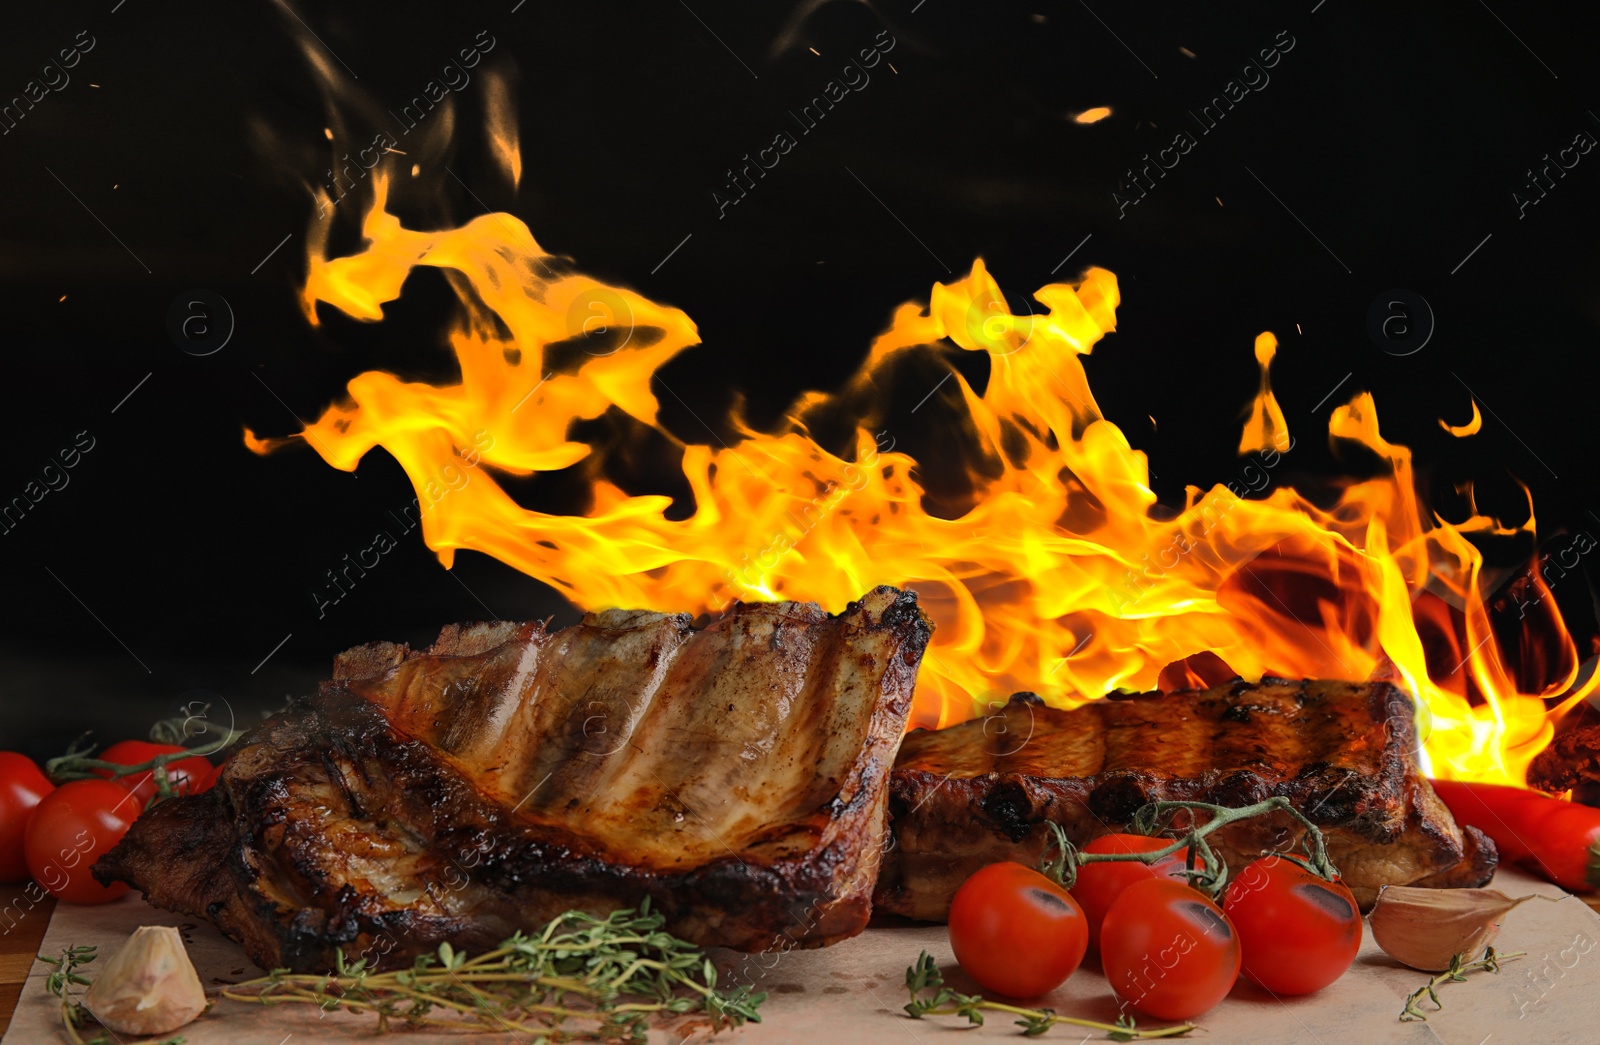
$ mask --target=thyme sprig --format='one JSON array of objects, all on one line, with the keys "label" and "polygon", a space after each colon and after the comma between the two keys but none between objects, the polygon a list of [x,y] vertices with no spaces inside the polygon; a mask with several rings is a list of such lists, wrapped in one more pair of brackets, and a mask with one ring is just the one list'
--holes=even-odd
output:
[{"label": "thyme sprig", "polygon": [[[61,999],[60,1010],[65,1033],[71,1045],[130,1045],[109,1033],[101,1033],[85,1039],[79,1031],[95,1021],[93,1016],[72,991],[73,986],[88,986],[92,981],[76,970],[96,960],[97,947],[78,945],[65,948],[58,959],[37,954],[37,959],[56,968],[46,978],[46,990]],[[183,1036],[172,1036],[153,1045],[182,1045],[186,1040]]]},{"label": "thyme sprig", "polygon": [[553,920],[535,937],[516,933],[495,949],[473,958],[442,942],[436,954],[419,955],[410,969],[377,973],[362,959],[348,964],[340,953],[333,975],[297,975],[283,969],[220,991],[224,998],[262,1004],[307,1003],[324,1009],[376,1015],[380,1033],[395,1024],[410,1028],[440,1025],[454,1030],[523,1031],[545,1040],[594,1039],[646,1043],[652,1018],[702,1013],[714,1031],[761,1020],[758,1009],[767,996],[746,986],[717,990],[717,969],[697,948],[663,931],[664,915],[651,911],[648,899],[636,910],[619,910],[604,919],[572,910]]},{"label": "thyme sprig", "polygon": [[1467,978],[1465,974],[1477,970],[1499,973],[1501,963],[1525,956],[1525,951],[1500,955],[1490,945],[1479,959],[1467,962],[1465,954],[1454,954],[1447,970],[1433,977],[1430,981],[1407,997],[1405,1007],[1399,1017],[1400,1022],[1427,1021],[1427,1016],[1420,1008],[1423,997],[1429,998],[1438,1012],[1443,1007],[1436,989],[1447,982],[1464,982]]},{"label": "thyme sprig", "polygon": [[907,968],[906,984],[911,999],[904,1008],[911,1018],[952,1015],[966,1018],[971,1026],[983,1025],[985,1009],[1019,1017],[1016,1022],[1025,1037],[1040,1036],[1058,1023],[1104,1031],[1106,1039],[1118,1042],[1182,1036],[1195,1029],[1195,1024],[1187,1023],[1147,1030],[1139,1028],[1131,1016],[1123,1015],[1114,1024],[1061,1015],[1050,1009],[1032,1009],[989,1000],[977,994],[961,994],[946,986],[935,960],[924,950],[915,964]]}]

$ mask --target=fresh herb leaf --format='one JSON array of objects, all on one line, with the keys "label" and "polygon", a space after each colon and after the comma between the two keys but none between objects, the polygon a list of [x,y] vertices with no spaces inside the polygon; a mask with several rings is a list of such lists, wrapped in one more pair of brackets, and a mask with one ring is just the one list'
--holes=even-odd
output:
[{"label": "fresh herb leaf", "polygon": [[1148,1030],[1137,1029],[1131,1018],[1126,1016],[1111,1024],[1057,1014],[1051,1009],[1031,1009],[989,1000],[980,995],[959,993],[946,986],[936,961],[924,950],[914,964],[907,968],[906,979],[909,1001],[903,1008],[909,1017],[919,1019],[925,1016],[959,1016],[965,1018],[970,1026],[983,1025],[985,1010],[1005,1013],[1019,1017],[1016,1022],[1026,1037],[1040,1036],[1057,1024],[1067,1024],[1105,1032],[1108,1040],[1127,1041],[1181,1036],[1196,1028],[1189,1023]]},{"label": "fresh herb leaf", "polygon": [[593,1039],[647,1042],[652,1017],[704,1013],[714,1031],[761,1020],[759,1008],[767,996],[744,986],[718,990],[716,968],[698,948],[664,931],[665,918],[643,902],[637,910],[619,910],[603,918],[575,911],[564,913],[533,935],[518,932],[487,953],[473,957],[442,942],[435,953],[418,955],[409,969],[379,973],[362,960],[347,963],[341,954],[334,976],[300,975],[277,969],[267,976],[222,990],[224,998],[260,1004],[303,1003],[377,1017],[379,1031],[397,1023],[408,1028],[443,1027],[455,1030],[528,1032],[543,1040]]},{"label": "fresh herb leaf", "polygon": [[1420,1007],[1425,995],[1432,1003],[1436,1012],[1443,1008],[1436,988],[1448,982],[1466,982],[1468,972],[1480,970],[1498,974],[1502,963],[1524,956],[1524,952],[1501,955],[1491,946],[1486,948],[1482,956],[1475,961],[1467,961],[1465,955],[1457,954],[1452,957],[1449,968],[1432,979],[1407,997],[1405,1007],[1399,1016],[1400,1022],[1427,1021],[1427,1015]]}]

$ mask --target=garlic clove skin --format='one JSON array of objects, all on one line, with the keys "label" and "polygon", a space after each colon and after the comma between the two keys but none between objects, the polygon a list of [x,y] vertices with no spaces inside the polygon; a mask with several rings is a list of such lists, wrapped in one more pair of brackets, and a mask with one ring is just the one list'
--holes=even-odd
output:
[{"label": "garlic clove skin", "polygon": [[137,928],[124,945],[113,956],[87,990],[83,1003],[100,1023],[114,1032],[143,1036],[164,1034],[190,1023],[208,1007],[205,993],[176,928],[167,926],[144,926]]},{"label": "garlic clove skin", "polygon": [[1426,972],[1446,971],[1456,953],[1471,958],[1496,938],[1504,915],[1535,895],[1512,898],[1497,890],[1484,888],[1443,889],[1397,886],[1383,887],[1369,916],[1369,926],[1375,942],[1387,954],[1409,967]]}]

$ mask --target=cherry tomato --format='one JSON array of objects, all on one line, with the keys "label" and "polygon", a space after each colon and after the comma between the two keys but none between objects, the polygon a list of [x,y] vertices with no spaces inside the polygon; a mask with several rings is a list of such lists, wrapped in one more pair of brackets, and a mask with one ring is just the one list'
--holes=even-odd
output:
[{"label": "cherry tomato", "polygon": [[1157,878],[1129,885],[1104,917],[1101,944],[1102,964],[1114,992],[1126,1003],[1151,1016],[1168,1020],[1186,1020],[1210,1009],[1227,994],[1238,978],[1242,952],[1237,932],[1223,911],[1197,890],[1174,880]]},{"label": "cherry tomato", "polygon": [[[136,740],[125,740],[113,744],[94,758],[122,765],[135,765],[147,762],[161,754],[178,754],[188,749],[182,747]],[[212,769],[210,762],[202,756],[192,756],[167,763],[166,771],[174,789],[179,793],[190,793]],[[152,770],[113,779],[109,771],[95,770],[98,775],[111,779],[139,796],[142,809],[158,791]]]},{"label": "cherry tomato", "polygon": [[1081,907],[1061,886],[1034,870],[1017,863],[1001,862],[984,867],[969,877],[953,897],[948,918],[951,945],[962,968],[987,991],[1017,998],[1031,998],[1046,993],[1065,981],[1080,964],[1087,948],[1087,924]]},{"label": "cherry tomato", "polygon": [[1352,892],[1340,882],[1330,882],[1292,861],[1273,855],[1253,861],[1228,886],[1223,910],[1236,927],[1242,950],[1243,975],[1276,995],[1312,994],[1339,978],[1354,960],[1362,940],[1362,920]]},{"label": "cherry tomato", "polygon": [[27,865],[34,879],[50,894],[69,903],[93,904],[116,899],[129,890],[124,882],[102,887],[89,872],[96,860],[118,843],[140,813],[142,807],[136,795],[108,780],[87,779],[68,782],[44,797],[35,810],[26,830],[24,848]]},{"label": "cherry tomato", "polygon": [[53,786],[36,763],[20,753],[4,751],[0,753],[0,884],[11,884],[25,881],[29,874],[23,855],[24,835],[31,814],[42,798],[53,790]]},{"label": "cherry tomato", "polygon": [[[1185,866],[1183,858],[1176,854],[1152,865],[1134,861],[1085,864],[1080,867],[1070,892],[1084,910],[1089,930],[1089,947],[1098,948],[1104,915],[1125,889],[1134,882],[1173,876],[1186,882],[1181,873]],[[1149,853],[1165,848],[1174,840],[1134,834],[1109,834],[1093,840],[1081,849],[1086,853]]]}]

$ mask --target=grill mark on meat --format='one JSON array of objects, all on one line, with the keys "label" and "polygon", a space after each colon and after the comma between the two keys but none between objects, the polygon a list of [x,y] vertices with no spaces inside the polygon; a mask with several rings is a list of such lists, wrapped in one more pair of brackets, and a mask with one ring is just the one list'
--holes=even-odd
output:
[{"label": "grill mark on meat", "polygon": [[[575,907],[599,914],[649,899],[674,933],[695,943],[748,949],[829,943],[864,929],[885,834],[887,777],[902,736],[918,664],[931,630],[912,593],[879,587],[835,618],[810,604],[738,605],[697,633],[684,616],[610,611],[551,636],[538,624],[454,625],[424,654],[382,643],[341,654],[331,683],[249,733],[210,792],[164,802],[147,813],[94,869],[102,881],[129,881],[157,906],[207,917],[264,967],[324,970],[339,950],[397,968],[444,942],[476,951]],[[601,750],[583,724],[598,702],[622,744]]]},{"label": "grill mark on meat", "polygon": [[[812,614],[759,611],[722,619],[706,630],[721,629],[725,642],[697,644],[678,658],[665,691],[670,697],[652,708],[640,738],[640,753],[629,763],[634,769],[619,790],[623,795],[633,791],[643,799],[661,792],[674,796],[704,830],[698,840],[684,839],[676,822],[655,824],[663,843],[669,838],[697,855],[739,846],[764,831],[773,820],[784,821],[795,813],[794,803],[814,808],[810,782],[786,792],[781,808],[763,802],[763,793],[777,776],[794,778],[793,768],[785,763],[778,741],[798,722],[791,716],[808,676],[814,671],[830,637],[815,627],[827,617],[817,607]],[[638,830],[624,804],[598,812],[602,823],[619,836]],[[752,701],[746,689],[751,678],[764,680],[760,696]]]},{"label": "grill mark on meat", "polygon": [[642,716],[657,703],[657,698],[683,643],[692,634],[687,616],[609,610],[562,634],[568,635],[549,677],[540,680],[540,700],[529,702],[521,727],[508,737],[511,747],[525,746],[529,737],[541,738],[539,748],[518,758],[508,751],[501,757],[526,765],[514,785],[499,792],[514,803],[527,799],[526,810],[547,812],[591,796],[615,794],[614,770],[624,762]]},{"label": "grill mark on meat", "polygon": [[[334,675],[346,688],[383,705],[395,727],[412,736],[425,737],[464,764],[482,764],[514,712],[527,682],[537,671],[551,639],[539,625],[473,626],[476,631],[452,624],[425,655],[403,659],[391,667],[389,657],[345,653]],[[500,645],[486,645],[500,638]]]}]

